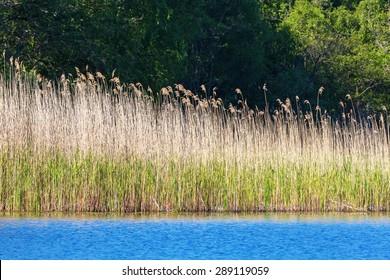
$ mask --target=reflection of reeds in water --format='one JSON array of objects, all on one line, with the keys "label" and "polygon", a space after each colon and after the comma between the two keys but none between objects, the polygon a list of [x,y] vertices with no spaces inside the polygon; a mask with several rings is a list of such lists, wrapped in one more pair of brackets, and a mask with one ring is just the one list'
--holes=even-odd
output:
[{"label": "reflection of reeds in water", "polygon": [[[63,75],[56,83],[41,78],[30,78],[13,61],[13,66],[0,76],[0,206],[3,211],[265,211],[271,210],[338,211],[390,210],[390,163],[389,118],[385,109],[377,118],[370,116],[364,118],[354,111],[350,96],[342,108],[340,120],[332,119],[320,108],[319,97],[324,89],[318,95],[316,108],[312,112],[310,103],[296,98],[295,102],[278,100],[276,110],[270,114],[268,104],[265,111],[249,109],[241,90],[236,90],[239,101],[237,106],[230,105],[225,109],[221,99],[216,98],[216,88],[209,94],[203,86],[199,96],[180,85],[164,88],[157,94],[139,84],[122,84],[117,76],[107,80],[102,74],[82,73],[77,69],[77,77],[71,80]],[[267,89],[264,85],[264,97],[267,98]]]}]

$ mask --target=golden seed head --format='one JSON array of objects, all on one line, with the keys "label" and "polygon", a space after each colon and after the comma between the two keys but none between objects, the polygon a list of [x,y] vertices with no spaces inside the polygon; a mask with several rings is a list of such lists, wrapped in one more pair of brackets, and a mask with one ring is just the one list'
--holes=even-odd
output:
[{"label": "golden seed head", "polygon": [[60,78],[61,83],[65,83],[66,81],[66,79],[65,74],[62,74]]},{"label": "golden seed head", "polygon": [[96,77],[100,79],[105,80],[105,76],[100,72],[96,72]]},{"label": "golden seed head", "polygon": [[88,80],[94,82],[95,80],[93,75],[89,72],[87,72],[87,74]]},{"label": "golden seed head", "polygon": [[318,94],[321,95],[322,95],[323,91],[324,93],[325,88],[322,86],[321,86],[318,91]]},{"label": "golden seed head", "polygon": [[234,106],[233,107],[232,103],[229,103],[228,108],[231,113],[237,112],[236,111],[236,110]]},{"label": "golden seed head", "polygon": [[208,108],[208,103],[205,99],[204,101],[200,101],[200,103],[199,103],[201,108],[205,108],[203,109]]},{"label": "golden seed head", "polygon": [[177,84],[175,85],[175,89],[176,89],[180,91],[184,92],[185,90],[184,86],[181,84]]},{"label": "golden seed head", "polygon": [[193,93],[189,90],[184,90],[184,95],[187,96],[193,96]]},{"label": "golden seed head", "polygon": [[135,86],[133,89],[136,96],[138,97],[142,96],[143,92],[137,88]]},{"label": "golden seed head", "polygon": [[214,97],[216,97],[217,91],[217,87],[214,87],[213,89],[213,93],[212,93]]},{"label": "golden seed head", "polygon": [[19,71],[20,69],[20,65],[19,60],[17,57],[15,60],[15,67],[16,71]]},{"label": "golden seed head", "polygon": [[[120,84],[120,79],[117,77],[115,77],[110,80],[110,81],[114,82],[116,85]],[[130,86],[134,87],[134,84],[130,84]]]}]

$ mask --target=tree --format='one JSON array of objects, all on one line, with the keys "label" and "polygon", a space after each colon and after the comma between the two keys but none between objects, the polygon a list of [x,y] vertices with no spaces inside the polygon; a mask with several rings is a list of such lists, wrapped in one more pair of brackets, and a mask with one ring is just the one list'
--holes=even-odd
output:
[{"label": "tree", "polygon": [[213,87],[218,87],[218,94],[228,102],[235,101],[234,89],[240,88],[250,105],[265,107],[259,91],[266,82],[272,99],[300,96],[306,99],[316,99],[318,87],[324,86],[326,91],[321,100],[321,106],[337,108],[337,103],[349,94],[363,103],[379,108],[382,104],[388,107],[390,87],[389,68],[390,16],[388,0],[245,0],[241,1],[223,0],[131,0],[56,0],[9,0],[0,2],[0,46],[7,51],[8,56],[19,57],[29,69],[34,69],[53,79],[64,73],[73,72],[75,66],[83,69],[87,64],[92,71],[97,70],[109,75],[115,69],[123,82],[140,82],[155,89],[181,82],[188,88],[199,92],[203,83],[209,93]]},{"label": "tree", "polygon": [[219,88],[218,92],[226,97],[227,102],[234,101],[234,88],[240,88],[253,105],[258,101],[259,92],[258,87],[263,84],[267,73],[265,53],[267,39],[269,27],[267,23],[260,19],[260,7],[258,2],[253,0],[237,1],[226,0],[222,1],[210,0],[206,0],[201,8],[203,16],[200,28],[200,33],[190,42],[189,46],[187,80],[192,87],[197,88],[202,84],[206,84],[209,89],[215,86]]},{"label": "tree", "polygon": [[339,51],[333,55],[329,63],[329,69],[328,80],[333,82],[340,87],[335,90],[345,95],[347,93],[353,96],[365,104],[369,104],[378,110],[383,105],[390,105],[390,73],[389,68],[390,64],[389,45],[390,38],[389,19],[390,12],[388,4],[384,1],[376,0],[361,1],[355,10],[347,10],[341,6],[332,12],[333,22],[333,32],[341,35],[339,42]]},{"label": "tree", "polygon": [[368,0],[362,1],[356,6],[352,5],[353,8],[347,9],[343,6],[333,7],[317,1],[297,0],[290,14],[282,24],[292,32],[296,41],[296,54],[302,57],[305,71],[308,71],[308,77],[314,87],[310,89],[314,98],[316,89],[323,85],[327,90],[323,102],[328,107],[336,108],[338,101],[344,100],[346,93],[365,103],[369,103],[378,109],[382,105],[389,105],[389,63],[390,59],[388,46],[389,38],[389,5],[381,0]]}]

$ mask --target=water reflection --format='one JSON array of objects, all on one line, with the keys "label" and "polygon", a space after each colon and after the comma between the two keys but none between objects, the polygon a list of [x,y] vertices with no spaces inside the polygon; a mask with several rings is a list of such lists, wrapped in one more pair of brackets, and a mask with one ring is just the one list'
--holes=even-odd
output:
[{"label": "water reflection", "polygon": [[119,219],[144,220],[154,220],[158,221],[165,220],[178,220],[182,219],[189,220],[235,220],[239,221],[246,220],[250,221],[257,220],[267,220],[287,222],[290,221],[319,221],[323,222],[346,221],[378,220],[376,219],[387,221],[390,217],[390,213],[382,212],[326,212],[322,213],[300,212],[271,212],[249,213],[228,213],[222,212],[218,213],[181,213],[169,212],[147,213],[96,213],[74,212],[54,212],[32,213],[16,213],[0,212],[0,221],[6,218],[10,219],[15,218],[42,219],[46,218],[67,219],[87,220],[108,219],[112,220]]}]

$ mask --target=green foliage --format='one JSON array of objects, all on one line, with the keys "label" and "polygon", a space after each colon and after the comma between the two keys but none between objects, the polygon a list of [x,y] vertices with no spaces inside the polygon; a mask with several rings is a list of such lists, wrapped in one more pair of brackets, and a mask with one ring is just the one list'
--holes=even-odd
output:
[{"label": "green foliage", "polygon": [[[325,94],[324,103],[330,107],[335,107],[337,101],[343,100],[347,92],[364,103],[378,109],[382,106],[390,103],[389,87],[390,78],[389,63],[390,59],[388,42],[390,38],[389,19],[389,7],[385,1],[377,0],[360,1],[359,5],[341,5],[334,7],[325,6],[317,1],[298,0],[287,19],[283,22],[291,31],[297,41],[297,55],[302,56],[304,63],[304,67],[308,72],[310,81],[317,88],[324,84],[329,94]],[[354,7],[349,10],[345,7]]]},{"label": "green foliage", "polygon": [[142,83],[156,89],[174,83],[182,83],[192,90],[199,91],[203,83],[210,94],[212,87],[218,87],[218,93],[229,102],[235,102],[234,88],[240,88],[252,107],[265,105],[258,90],[267,82],[270,96],[289,97],[300,95],[310,100],[315,99],[319,87],[324,86],[327,92],[322,98],[322,105],[334,109],[346,94],[350,94],[363,103],[377,109],[382,105],[390,106],[390,76],[389,63],[390,21],[389,2],[384,0],[264,0],[224,1],[208,0],[191,1],[167,0],[102,0],[98,1],[80,0],[9,0],[0,2],[0,47],[7,51],[7,58],[19,56],[26,66],[52,78],[57,77],[63,73],[74,73],[74,67],[88,67],[108,75],[115,69],[123,81]]},{"label": "green foliage", "polygon": [[[8,151],[0,150],[0,161],[2,165],[0,176],[2,183],[0,187],[0,206],[2,211],[11,212],[108,212],[241,212],[278,211],[389,211],[389,199],[388,186],[389,172],[377,166],[367,167],[364,162],[340,165],[335,162],[328,162],[321,170],[318,166],[297,162],[290,162],[274,166],[269,162],[255,162],[256,169],[246,165],[239,170],[227,162],[211,161],[203,164],[174,162],[167,168],[163,168],[155,162],[144,158],[129,158],[119,161],[93,155],[86,156],[55,154],[48,153],[40,156],[33,152],[24,150]],[[34,163],[29,165],[24,162]],[[214,173],[209,172],[211,168]]]},{"label": "green foliage", "polygon": [[209,90],[214,86],[218,87],[220,93],[226,93],[232,92],[237,87],[242,89],[244,93],[251,93],[258,92],[258,88],[264,81],[266,72],[265,61],[265,44],[268,34],[268,27],[266,23],[259,19],[259,7],[256,1],[252,1],[248,0],[237,3],[229,0],[223,1],[206,1],[205,5],[203,9],[205,19],[202,23],[200,32],[190,44],[190,51],[189,55],[190,61],[187,80],[192,88],[198,89],[201,84],[206,84]]}]

